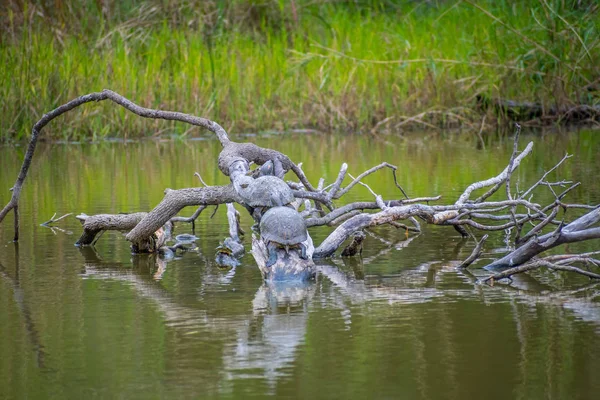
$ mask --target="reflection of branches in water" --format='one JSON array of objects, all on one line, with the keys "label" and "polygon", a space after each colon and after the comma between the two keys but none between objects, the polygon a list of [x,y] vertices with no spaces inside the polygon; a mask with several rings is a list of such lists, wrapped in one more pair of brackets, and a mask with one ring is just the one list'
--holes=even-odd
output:
[{"label": "reflection of branches in water", "polygon": [[365,230],[369,235],[379,240],[387,246],[387,247],[381,250],[373,256],[366,258],[362,261],[367,264],[372,262],[376,259],[388,253],[393,249],[398,250],[405,248],[415,239],[420,235],[417,234],[398,241],[392,242],[385,239],[377,235],[373,231]]},{"label": "reflection of branches in water", "polygon": [[[224,365],[225,375],[230,379],[240,374],[247,376],[254,373],[258,377],[266,377],[271,389],[283,372],[295,359],[296,349],[304,340],[308,318],[308,301],[314,291],[314,284],[298,282],[292,283],[263,284],[257,291],[252,304],[252,314],[225,318],[222,316],[214,317],[202,309],[180,304],[175,297],[158,282],[152,280],[152,271],[160,268],[161,260],[154,256],[135,256],[137,266],[133,270],[122,264],[102,262],[96,252],[89,248],[80,249],[86,260],[85,271],[81,275],[86,279],[104,279],[125,282],[142,297],[153,301],[164,318],[166,326],[188,332],[208,329],[219,333],[219,337],[231,337],[230,331],[234,331],[235,343],[226,347],[224,357]],[[235,272],[231,270],[226,274],[214,274],[210,267],[203,277],[203,286],[214,284],[230,284]],[[230,388],[222,387],[226,392]]]},{"label": "reflection of branches in water", "polygon": [[19,275],[19,271],[20,267],[19,262],[19,250],[18,243],[15,243],[15,278],[12,278],[0,261],[0,276],[11,288],[13,292],[13,297],[23,318],[28,338],[36,354],[36,358],[38,367],[43,369],[46,368],[45,360],[47,355],[45,351],[44,347],[41,343],[38,330],[32,317],[31,312],[27,303],[24,291],[20,286]]},{"label": "reflection of branches in water", "polygon": [[[361,303],[385,300],[386,304],[393,303],[408,304],[428,302],[438,298],[448,297],[457,298],[474,298],[487,304],[498,302],[515,301],[534,306],[541,303],[558,306],[572,311],[574,315],[585,321],[592,322],[600,327],[600,305],[590,300],[600,298],[600,282],[593,283],[580,289],[555,291],[531,277],[524,275],[515,277],[512,286],[498,286],[491,288],[479,283],[479,277],[466,270],[456,270],[460,261],[450,262],[442,261],[425,263],[413,269],[408,269],[393,275],[369,275],[363,280],[344,272],[334,265],[335,260],[321,260],[317,265],[318,272],[326,277],[346,296],[354,303]],[[452,281],[455,288],[438,288],[438,283]],[[456,284],[456,277],[462,283],[459,288]]]}]

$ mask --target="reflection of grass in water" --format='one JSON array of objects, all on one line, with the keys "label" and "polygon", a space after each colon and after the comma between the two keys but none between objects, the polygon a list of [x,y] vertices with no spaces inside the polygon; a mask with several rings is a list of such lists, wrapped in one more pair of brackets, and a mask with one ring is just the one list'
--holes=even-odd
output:
[{"label": "reflection of grass in water", "polygon": [[[2,36],[0,86],[1,138],[24,138],[39,115],[80,94],[110,88],[146,106],[174,109],[213,118],[234,131],[253,131],[307,127],[331,130],[403,129],[406,116],[416,115],[436,125],[451,125],[459,121],[476,126],[475,97],[478,93],[566,106],[593,100],[583,87],[598,74],[598,14],[590,9],[564,9],[560,4],[496,2],[482,2],[484,8],[502,21],[498,22],[472,5],[409,3],[391,9],[375,1],[362,11],[355,7],[297,1],[294,11],[289,4],[265,2],[257,3],[235,2],[214,14],[198,15],[190,5],[175,9],[168,4],[163,13],[147,8],[129,10],[126,3],[106,21],[95,7],[87,7],[84,22],[56,11],[53,17],[37,17],[24,25],[15,15]],[[59,138],[150,136],[155,133],[184,135],[195,134],[185,125],[142,120],[110,103],[76,110],[54,122],[46,134]],[[242,11],[253,10],[247,18]],[[217,13],[222,19],[210,20]]]},{"label": "reflection of grass in water", "polygon": [[[33,222],[26,215],[33,215],[38,224],[48,220],[54,213],[83,212],[88,214],[148,211],[160,202],[165,188],[195,187],[199,184],[194,172],[199,172],[208,185],[227,184],[228,180],[216,167],[215,163],[221,147],[217,140],[201,141],[118,143],[104,143],[93,145],[56,145],[40,147],[23,190],[21,206],[24,230]],[[376,142],[365,136],[310,135],[260,137],[254,140],[259,145],[279,149],[297,162],[303,162],[303,169],[313,183],[323,176],[329,184],[336,178],[341,164],[346,161],[354,177],[384,160],[398,166],[398,181],[411,197],[442,195],[444,204],[454,202],[459,193],[472,182],[494,176],[505,168],[512,146],[512,138],[489,142],[485,150],[477,150],[477,141],[464,136],[420,141],[419,136],[390,145],[383,142]],[[534,139],[534,149],[519,168],[512,181],[522,189],[534,182],[567,152],[576,155],[563,165],[553,178],[581,181],[582,186],[568,195],[567,201],[590,204],[600,203],[600,187],[595,184],[597,172],[600,167],[597,155],[600,138],[591,131],[571,134],[522,135],[521,148]],[[18,174],[23,154],[8,147],[0,150],[0,188],[9,188]],[[400,192],[395,188],[391,172],[383,169],[364,180],[373,190],[386,198],[402,198]],[[372,196],[365,187],[355,186],[342,201],[372,200]],[[542,188],[533,200],[538,202],[551,201],[550,192]],[[215,223],[207,218],[213,212],[211,208],[204,212],[199,224]],[[59,225],[79,234],[81,226],[73,219],[73,225]],[[5,237],[11,233],[12,217],[3,222]],[[247,213],[241,209],[244,227],[252,225]],[[225,208],[221,207],[215,218],[224,220]],[[0,192],[0,200],[7,201],[10,192]],[[184,210],[183,215],[191,215],[196,208],[191,207]],[[492,200],[501,198],[505,195],[502,189]]]}]

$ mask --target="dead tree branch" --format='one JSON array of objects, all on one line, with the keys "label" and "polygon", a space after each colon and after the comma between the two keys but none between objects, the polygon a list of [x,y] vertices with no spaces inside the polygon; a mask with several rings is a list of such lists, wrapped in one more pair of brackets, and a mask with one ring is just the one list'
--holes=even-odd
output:
[{"label": "dead tree branch", "polygon": [[[578,262],[591,262],[587,257],[570,256],[569,258],[565,259],[560,263],[552,262],[545,258],[540,260],[532,261],[516,267],[510,268],[486,278],[483,282],[493,285],[495,281],[507,278],[511,279],[512,276],[518,274],[545,267],[551,270],[573,272],[585,276],[591,279],[600,279],[600,274],[599,274],[570,265],[566,265],[567,263]],[[597,260],[593,260],[593,264],[598,265]]]},{"label": "dead tree branch", "polygon": [[232,185],[225,186],[217,186],[197,188],[191,188],[175,190],[169,189],[165,190],[165,196],[161,202],[150,212],[146,214],[142,220],[127,234],[126,238],[133,244],[142,244],[158,229],[177,214],[182,209],[187,206],[209,205],[213,205],[236,202],[242,202]]},{"label": "dead tree branch", "polygon": [[460,269],[466,268],[472,264],[476,259],[478,259],[482,252],[483,246],[483,245],[488,238],[490,236],[486,234],[482,237],[480,241],[477,242],[476,246],[470,256],[461,263],[458,267]]},{"label": "dead tree branch", "polygon": [[355,232],[365,228],[385,224],[394,221],[405,219],[416,216],[433,221],[435,212],[431,206],[417,204],[394,207],[388,207],[383,211],[373,214],[368,214],[364,213],[351,218],[343,223],[330,234],[315,250],[313,257],[318,258],[322,258],[330,256],[340,247],[343,242]]},{"label": "dead tree branch", "polygon": [[51,219],[39,225],[42,225],[40,226],[50,227],[50,225],[59,221],[73,214],[71,213],[69,213],[62,216],[56,219],[55,220],[56,214],[55,212],[54,214],[51,218]]},{"label": "dead tree branch", "polygon": [[235,143],[230,140],[225,130],[217,123],[208,119],[178,112],[157,110],[141,107],[115,92],[106,89],[101,92],[97,92],[81,96],[45,114],[33,127],[32,134],[21,169],[14,186],[10,189],[13,193],[8,203],[0,212],[0,224],[4,219],[9,211],[13,210],[15,217],[15,228],[14,241],[18,241],[19,235],[19,213],[18,206],[21,190],[31,164],[39,136],[42,130],[50,121],[71,110],[86,103],[110,100],[139,116],[145,118],[170,120],[183,122],[204,128],[216,134],[223,147],[222,151],[219,157],[219,167],[225,175],[229,175],[229,169],[234,162],[241,160],[245,161],[247,166],[251,161],[261,165],[269,160],[278,159],[286,171],[291,170],[296,174],[307,190],[311,191],[315,190],[310,183],[300,168],[293,163],[287,156],[275,150],[265,149],[250,143]]},{"label": "dead tree branch", "polygon": [[501,270],[518,266],[525,263],[542,252],[563,244],[587,240],[600,238],[600,227],[589,228],[600,221],[600,207],[587,213],[564,227],[559,226],[555,231],[538,237],[533,237],[525,244],[503,257],[489,264],[485,268],[491,270]]}]

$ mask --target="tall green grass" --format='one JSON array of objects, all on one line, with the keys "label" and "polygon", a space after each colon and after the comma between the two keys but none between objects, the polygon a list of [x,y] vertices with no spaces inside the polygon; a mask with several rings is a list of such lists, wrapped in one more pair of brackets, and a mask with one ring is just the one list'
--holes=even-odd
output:
[{"label": "tall green grass", "polygon": [[[40,6],[30,5],[28,10],[7,7],[2,14],[4,28],[0,37],[0,140],[23,139],[42,114],[77,96],[109,87],[143,106],[181,111],[214,119],[230,131],[237,132],[307,128],[368,132],[401,131],[415,124],[437,126],[465,126],[479,128],[482,114],[475,101],[477,95],[538,102],[567,109],[573,105],[598,103],[598,78],[600,74],[600,12],[594,3],[558,1],[398,2],[373,1],[366,3],[246,1],[204,3],[203,7],[190,3],[178,8],[167,1],[141,5],[115,2],[109,14],[90,1],[79,12],[46,11]],[[113,104],[86,105],[53,122],[46,135],[56,139],[196,135],[197,130],[184,125],[140,119]],[[496,123],[491,114],[485,123]]]}]

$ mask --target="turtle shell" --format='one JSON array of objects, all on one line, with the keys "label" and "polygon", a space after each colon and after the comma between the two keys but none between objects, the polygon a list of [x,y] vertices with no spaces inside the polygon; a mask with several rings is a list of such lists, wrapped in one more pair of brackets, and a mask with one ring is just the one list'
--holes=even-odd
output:
[{"label": "turtle shell", "polygon": [[273,207],[286,205],[294,201],[294,196],[292,191],[286,183],[281,179],[274,176],[263,176],[254,180],[254,181],[244,192],[244,200],[248,206],[255,207]]},{"label": "turtle shell", "polygon": [[307,240],[307,230],[304,218],[294,209],[287,207],[275,207],[268,210],[262,217],[260,223],[260,232],[264,241],[278,243],[284,245],[295,245]]}]

